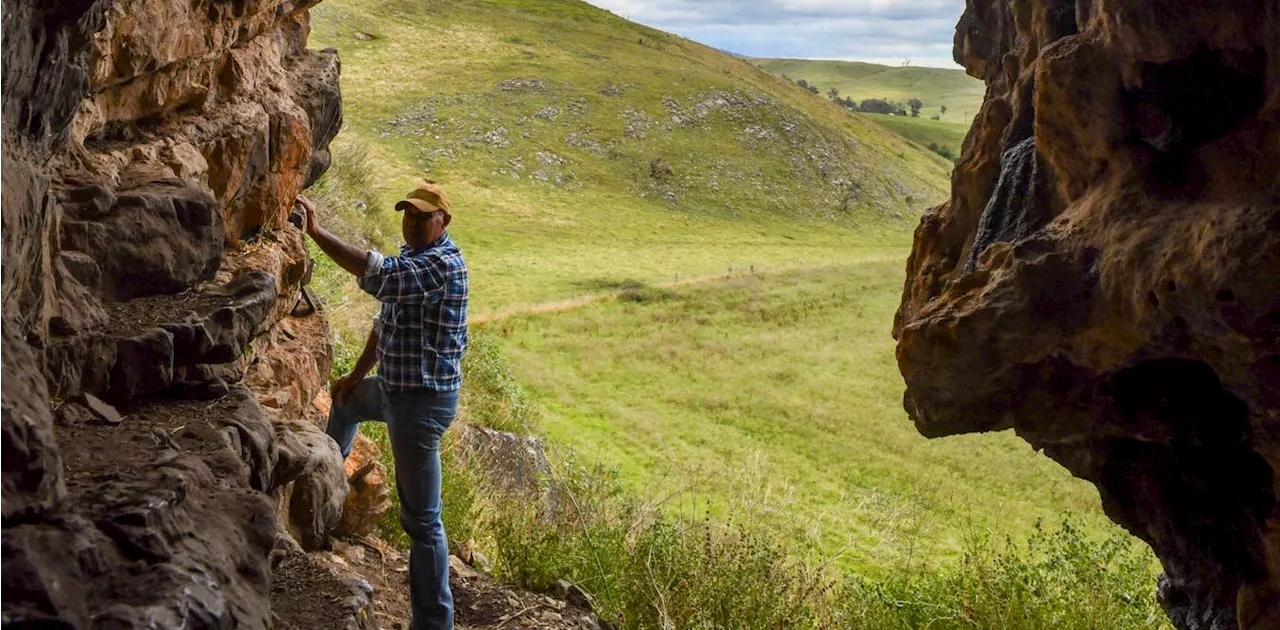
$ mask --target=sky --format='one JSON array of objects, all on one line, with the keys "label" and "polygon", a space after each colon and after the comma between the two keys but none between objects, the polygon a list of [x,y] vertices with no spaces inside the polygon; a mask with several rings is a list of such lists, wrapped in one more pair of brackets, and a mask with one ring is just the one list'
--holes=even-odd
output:
[{"label": "sky", "polygon": [[910,59],[911,65],[958,68],[950,56],[955,25],[964,9],[963,0],[589,0],[592,4],[607,9],[624,18],[679,35],[733,53],[749,56],[855,60],[898,65]]}]

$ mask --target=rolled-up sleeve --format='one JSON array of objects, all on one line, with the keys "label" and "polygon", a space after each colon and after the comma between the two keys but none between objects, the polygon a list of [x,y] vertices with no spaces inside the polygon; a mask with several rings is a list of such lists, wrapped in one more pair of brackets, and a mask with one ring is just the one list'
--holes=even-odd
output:
[{"label": "rolled-up sleeve", "polygon": [[365,274],[358,279],[359,287],[382,302],[413,303],[422,302],[427,295],[443,289],[446,279],[446,275],[443,262],[437,258],[429,256],[402,256],[386,257],[370,251],[366,264]]}]

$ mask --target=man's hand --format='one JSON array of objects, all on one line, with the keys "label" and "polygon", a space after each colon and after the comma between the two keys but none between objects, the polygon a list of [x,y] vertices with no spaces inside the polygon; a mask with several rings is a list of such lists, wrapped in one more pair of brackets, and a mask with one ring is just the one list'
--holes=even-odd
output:
[{"label": "man's hand", "polygon": [[346,375],[340,378],[331,385],[331,397],[336,404],[345,404],[346,400],[361,382],[364,379],[353,372]]},{"label": "man's hand", "polygon": [[319,226],[316,217],[317,212],[314,202],[301,195],[297,195],[296,202],[304,208],[305,212],[305,223],[304,227],[307,233],[314,236]]},{"label": "man's hand", "polygon": [[314,202],[298,194],[295,201],[305,209],[305,231],[326,255],[336,262],[341,268],[356,276],[363,275],[367,260],[367,251],[363,249],[350,245],[318,224],[316,208]]}]

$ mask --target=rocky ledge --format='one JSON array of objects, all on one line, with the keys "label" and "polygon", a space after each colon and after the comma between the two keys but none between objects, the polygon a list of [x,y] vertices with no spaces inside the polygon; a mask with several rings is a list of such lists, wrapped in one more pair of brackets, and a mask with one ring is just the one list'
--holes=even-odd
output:
[{"label": "rocky ledge", "polygon": [[289,626],[288,611],[304,608],[278,600],[308,588],[273,589],[283,578],[341,598],[322,603],[337,626],[373,627],[370,586],[317,563],[305,552],[327,546],[340,525],[349,484],[341,455],[319,427],[320,415],[312,403],[330,371],[329,330],[321,314],[292,317],[309,264],[301,232],[288,221],[295,195],[328,167],[328,144],[341,126],[337,52],[307,50],[308,0],[84,0],[40,3],[4,0],[3,95],[3,620],[6,625],[88,628]]},{"label": "rocky ledge", "polygon": [[1106,514],[1153,547],[1164,566],[1157,593],[1175,625],[1181,629],[1280,628],[1280,516],[1276,496],[1280,449],[1280,72],[1280,6],[1272,0],[1238,0],[1216,3],[1175,0],[969,0],[955,37],[955,59],[987,84],[987,94],[954,172],[951,200],[925,214],[917,230],[895,331],[899,364],[907,385],[905,407],[920,431],[928,436],[1009,429],[1099,489]]}]

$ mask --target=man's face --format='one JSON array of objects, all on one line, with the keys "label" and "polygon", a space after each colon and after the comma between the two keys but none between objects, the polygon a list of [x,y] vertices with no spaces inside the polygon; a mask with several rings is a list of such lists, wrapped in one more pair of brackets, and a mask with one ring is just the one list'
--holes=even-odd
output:
[{"label": "man's face", "polygon": [[402,230],[405,242],[411,249],[422,249],[434,243],[444,232],[452,217],[443,211],[437,211],[426,213],[411,211],[404,211],[402,219]]}]

